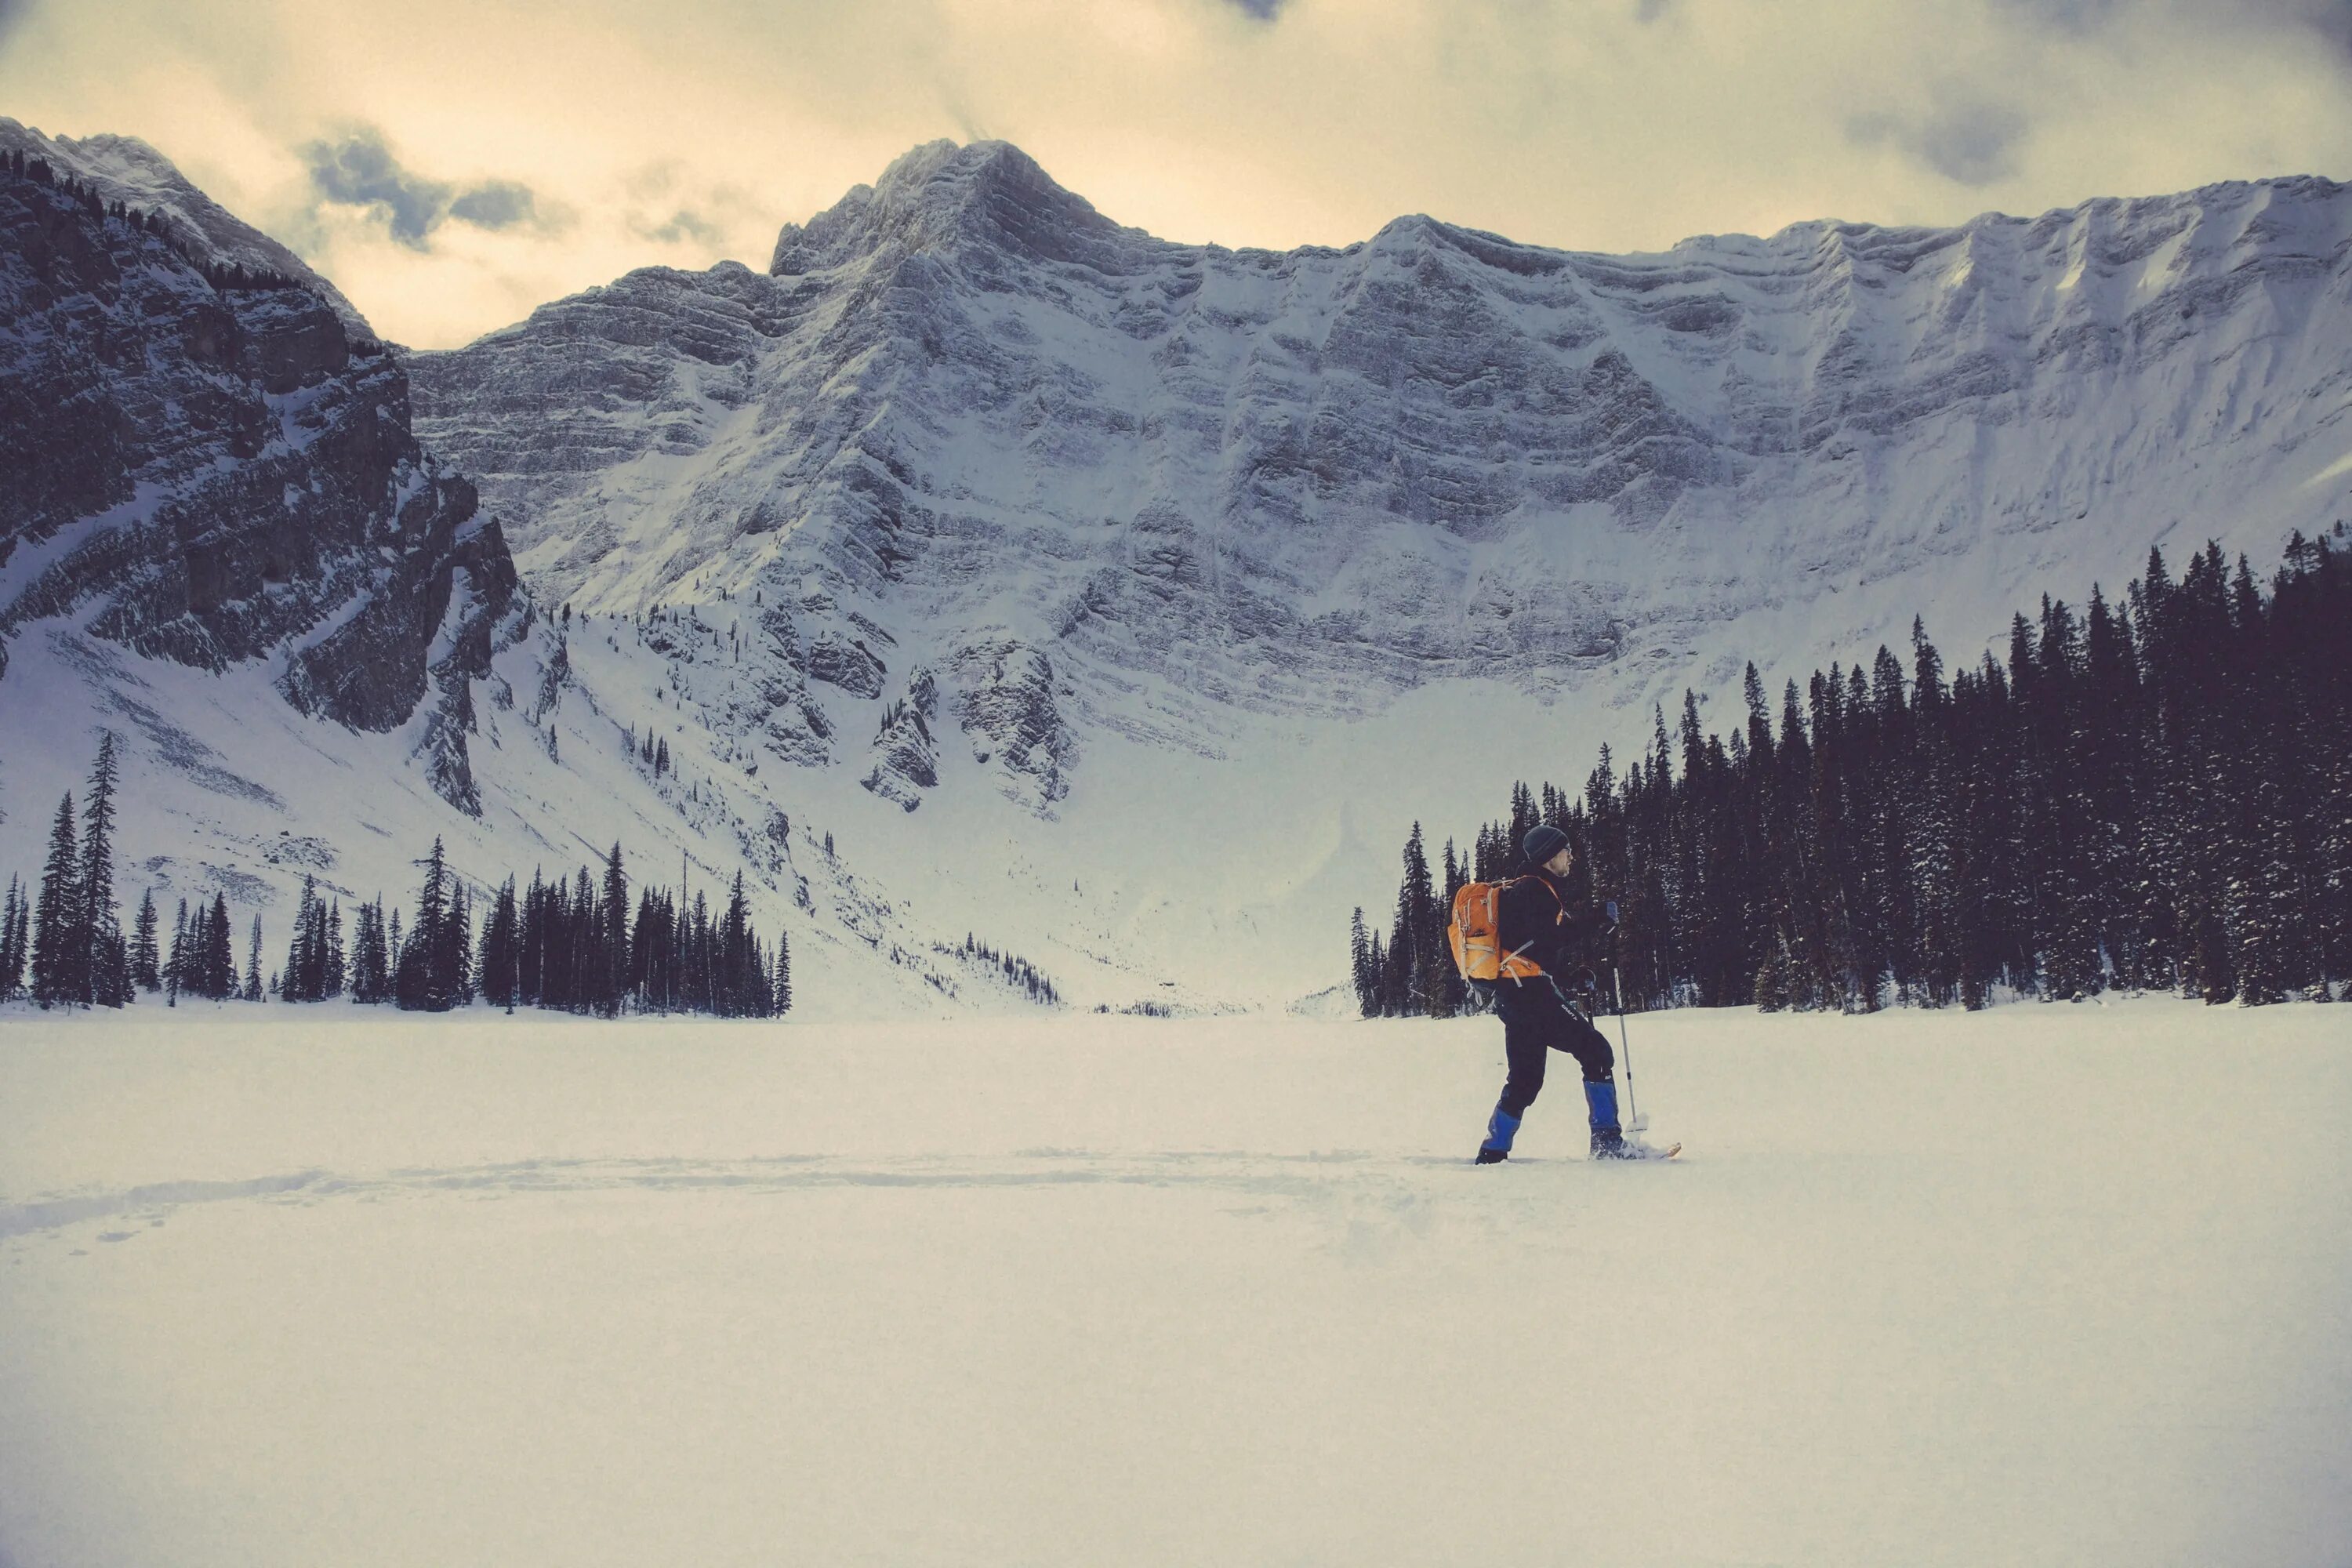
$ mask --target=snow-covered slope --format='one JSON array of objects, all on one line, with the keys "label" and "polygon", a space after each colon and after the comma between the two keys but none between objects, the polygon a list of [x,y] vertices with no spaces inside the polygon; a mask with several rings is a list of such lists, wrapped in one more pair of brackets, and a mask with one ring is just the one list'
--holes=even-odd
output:
[{"label": "snow-covered slope", "polygon": [[[2351,494],[2352,191],[2316,178],[2244,184],[1938,230],[1819,223],[1625,258],[1547,251],[1412,216],[1349,248],[1271,254],[1171,244],[1111,223],[1009,145],[934,143],[779,239],[770,272],[642,270],[457,351],[416,356],[418,428],[475,477],[542,597],[629,615],[729,598],[738,675],[695,716],[779,764],[858,780],[896,810],[991,792],[1058,824],[987,823],[1081,879],[1088,864],[1152,887],[1105,916],[1207,975],[1237,973],[1309,925],[1331,947],[1326,899],[1378,900],[1378,875],[1412,816],[1453,827],[1494,808],[1514,773],[1580,779],[1598,742],[1646,739],[1652,702],[1730,689],[1750,658],[1774,680],[1902,638],[1916,613],[1959,659],[2041,594],[2121,581],[2158,542],[2186,549],[2214,536],[2267,563],[2290,528],[2332,524]],[[929,876],[973,809],[954,828],[912,820],[892,841]],[[1121,854],[1129,836],[1169,841],[1157,855]]]},{"label": "snow-covered slope", "polygon": [[[841,1026],[384,1014],[230,1005],[108,1016],[0,1014],[0,1550],[26,1568],[410,1568],[424,1563],[614,1565],[1565,1564],[2319,1568],[2352,1540],[2352,1218],[2351,1069],[2336,1007],[2228,1010],[2150,997],[2128,1003],[1846,1017],[1684,1010],[1633,1021],[1642,1107],[1688,1151],[1673,1165],[1589,1164],[1573,1081],[1538,1100],[1508,1165],[1468,1164],[1503,1068],[1496,1023],[1073,1020]],[[2222,1057],[2261,1092],[2216,1093]]]},{"label": "snow-covered slope", "polygon": [[[798,1000],[815,1012],[1010,1003],[1009,989],[988,967],[957,956],[823,846],[822,824],[731,782],[751,777],[707,733],[673,738],[674,770],[656,779],[635,760],[669,665],[653,655],[636,670],[619,658],[614,628],[547,625],[518,582],[497,523],[477,512],[473,489],[415,444],[400,355],[350,339],[328,304],[304,288],[217,283],[157,235],[50,181],[10,176],[0,185],[0,872],[37,874],[55,802],[79,785],[104,730],[124,743],[120,889],[132,904],[152,889],[168,918],[176,900],[228,896],[239,928],[264,912],[271,966],[282,956],[286,912],[306,875],[343,901],[412,896],[415,859],[437,836],[477,889],[541,868],[559,877],[619,840],[636,857],[632,876],[717,896],[740,872],[764,933],[786,928],[803,961]],[[648,711],[633,733],[577,679],[572,651]]]},{"label": "snow-covered slope", "polygon": [[[2332,522],[2352,481],[2342,345],[2352,331],[2352,194],[2324,180],[2271,181],[1932,231],[1831,224],[1687,242],[1664,256],[1547,252],[1413,216],[1350,248],[1274,254],[1171,244],[1112,225],[1009,145],[933,143],[778,242],[771,271],[638,272],[415,368],[420,430],[473,475],[543,595],[623,612],[769,585],[774,640],[810,678],[879,705],[927,669],[954,694],[1006,647],[1037,654],[1055,671],[1024,709],[1045,731],[1105,724],[1203,742],[1226,707],[1353,713],[1432,678],[1492,672],[1547,690],[1607,666],[1679,658],[1714,623],[1760,616],[1875,637],[1889,623],[1834,603],[1857,589],[1901,612],[2014,596],[2136,568],[2152,541],[2218,532],[2269,550],[2290,526]],[[1030,769],[1043,805],[1072,783],[1066,759]]]},{"label": "snow-covered slope", "polygon": [[[934,143],[779,239],[770,269],[641,270],[452,353],[403,356],[422,445],[472,481],[548,623],[573,611],[565,690],[595,753],[509,747],[474,764],[485,817],[528,826],[478,846],[486,876],[589,817],[684,832],[714,875],[746,862],[784,910],[888,959],[849,986],[938,1001],[954,979],[913,974],[968,931],[1024,955],[1087,1004],[1288,1002],[1337,981],[1349,908],[1391,896],[1396,846],[1417,817],[1440,839],[1497,810],[1513,778],[1580,781],[1600,744],[1646,741],[1653,703],[1732,694],[1748,659],[1771,683],[1902,640],[1916,613],[1957,663],[2046,591],[2074,595],[2214,537],[2267,564],[2287,532],[2352,513],[2352,191],[2316,178],[2260,182],[1930,231],[1822,223],[1616,258],[1537,249],[1415,216],[1349,247],[1270,254],[1173,244],[1115,225],[1005,145]],[[773,820],[835,836],[836,849],[810,908],[761,856]],[[495,728],[546,679],[551,632],[516,674],[470,678],[464,693]],[[30,867],[49,804],[0,767],[1,849]],[[688,783],[647,777],[623,752],[651,732],[684,759]],[[325,805],[299,829],[346,846],[351,827]],[[601,768],[625,799],[603,818],[584,781]],[[89,724],[58,742],[68,772],[88,755]],[[226,756],[252,737],[203,732]]]}]

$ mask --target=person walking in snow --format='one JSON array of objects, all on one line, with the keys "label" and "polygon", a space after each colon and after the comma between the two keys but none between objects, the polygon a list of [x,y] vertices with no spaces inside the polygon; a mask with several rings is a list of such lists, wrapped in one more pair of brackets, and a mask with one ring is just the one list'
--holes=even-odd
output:
[{"label": "person walking in snow", "polygon": [[1591,991],[1592,967],[1614,925],[1609,914],[1583,900],[1571,905],[1569,882],[1575,865],[1571,842],[1561,829],[1545,823],[1528,831],[1522,844],[1527,871],[1502,888],[1496,910],[1499,946],[1541,967],[1538,975],[1491,982],[1497,1012],[1504,1024],[1508,1074],[1475,1162],[1485,1165],[1507,1160],[1523,1117],[1543,1087],[1549,1050],[1560,1050],[1573,1057],[1582,1070],[1593,1158],[1644,1158],[1650,1151],[1637,1140],[1627,1140],[1619,1122],[1612,1048],[1577,998]]}]

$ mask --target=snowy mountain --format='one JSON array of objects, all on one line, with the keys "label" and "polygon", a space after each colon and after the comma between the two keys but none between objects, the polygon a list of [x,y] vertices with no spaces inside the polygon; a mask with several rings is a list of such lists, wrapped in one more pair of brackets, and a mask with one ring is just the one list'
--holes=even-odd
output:
[{"label": "snowy mountain", "polygon": [[818,962],[805,997],[894,1005],[882,972],[985,1000],[1003,988],[984,967],[936,951],[803,826],[796,868],[790,819],[764,801],[735,799],[707,775],[709,751],[688,745],[661,779],[637,767],[626,736],[573,677],[567,629],[546,626],[518,579],[497,522],[478,512],[474,489],[418,446],[410,429],[403,355],[349,335],[333,308],[298,279],[231,275],[167,213],[116,210],[91,185],[58,171],[0,177],[0,866],[19,876],[37,871],[53,803],[79,784],[103,728],[125,743],[122,888],[195,900],[225,892],[246,916],[265,909],[273,948],[284,939],[283,914],[306,875],[343,901],[409,894],[416,856],[438,836],[478,889],[543,865],[559,876],[617,841],[708,894],[745,874],[767,930],[796,911]]},{"label": "snowy mountain", "polygon": [[[2179,554],[2212,537],[2267,565],[2291,527],[2316,532],[2349,511],[2352,197],[2326,180],[2279,180],[1926,230],[1822,222],[1625,258],[1547,250],[1413,216],[1354,247],[1276,253],[1175,244],[1115,225],[1010,146],[934,143],[779,239],[769,269],[640,270],[454,352],[403,355],[419,443],[473,485],[549,629],[475,676],[479,874],[529,868],[544,846],[628,833],[725,875],[748,863],[784,917],[888,959],[844,994],[894,994],[968,931],[1034,961],[1082,1003],[1287,1001],[1337,981],[1348,909],[1391,897],[1393,846],[1417,817],[1439,838],[1496,811],[1514,777],[1580,782],[1599,744],[1646,740],[1653,702],[1731,693],[1750,658],[1771,682],[1902,639],[1917,613],[1956,661],[2040,597],[2127,578],[2157,542]],[[8,588],[16,655],[64,615]],[[47,808],[0,770],[13,835]],[[648,778],[633,748],[660,735],[682,771]],[[559,746],[539,727],[543,690],[574,716]],[[344,845],[352,830],[323,809],[306,831]],[[944,971],[907,994],[934,1000],[958,987]]]},{"label": "snowy mountain", "polygon": [[[1813,616],[1828,595],[1900,579],[1899,605],[1933,610],[1955,574],[2011,595],[2137,565],[2156,538],[2332,522],[2345,493],[2341,352],[2352,201],[2324,180],[2277,181],[1933,231],[1817,224],[1622,258],[1539,250],[1414,216],[1343,251],[1241,252],[1171,244],[1111,224],[1007,144],[925,146],[778,243],[769,273],[642,271],[415,367],[419,430],[476,479],[542,594],[623,613],[775,584],[768,634],[793,674],[877,703],[934,674],[978,747],[1003,752],[1006,732],[973,698],[1031,668],[1018,763],[1041,806],[1069,787],[1067,731],[1107,723],[1202,742],[1225,707],[1345,714],[1435,678],[1489,674],[1553,689],[1600,668],[1677,653],[1711,623],[1763,614]],[[808,757],[845,751],[789,702],[771,722]]]},{"label": "snowy mountain", "polygon": [[[2347,510],[2347,193],[2326,180],[2278,180],[1930,230],[1820,223],[1626,258],[1550,251],[1413,216],[1354,247],[1276,254],[1173,244],[1113,224],[1009,145],[940,142],[780,237],[769,271],[645,269],[415,367],[419,431],[473,476],[541,595],[608,614],[728,600],[740,633],[697,718],[775,762],[850,780],[908,811],[982,784],[1064,829],[988,822],[1081,873],[1099,854],[1156,891],[1123,896],[1115,921],[1169,952],[1171,920],[1211,923],[1201,962],[1223,973],[1339,900],[1384,897],[1351,823],[1391,844],[1410,817],[1492,812],[1515,772],[1579,780],[1598,742],[1644,739],[1652,702],[1728,689],[1750,658],[1777,679],[1902,638],[1915,612],[1961,654],[2038,596],[2129,576],[2151,545],[2219,539],[2267,563],[2290,527],[2324,528]],[[1172,818],[1181,847],[1130,862],[1125,841]],[[891,843],[909,850],[950,830],[908,826]]]},{"label": "snowy mountain", "polygon": [[0,516],[0,630],[69,616],[94,637],[148,656],[215,670],[268,657],[276,687],[295,708],[362,731],[388,731],[421,720],[413,749],[442,797],[472,815],[480,810],[467,756],[474,682],[490,678],[490,657],[528,631],[531,614],[496,524],[478,518],[472,487],[440,469],[408,433],[404,373],[381,345],[352,342],[328,303],[299,284],[224,286],[146,226],[100,212],[97,195],[15,177],[0,190],[0,285],[9,303],[10,350],[0,399],[12,437]]},{"label": "snowy mountain", "polygon": [[96,190],[102,199],[166,216],[205,261],[280,273],[299,280],[331,309],[353,337],[371,339],[376,335],[355,307],[328,280],[281,243],[234,216],[193,184],[159,151],[138,138],[110,134],[49,137],[6,116],[0,116],[0,153],[18,153],[46,161],[54,170]]}]

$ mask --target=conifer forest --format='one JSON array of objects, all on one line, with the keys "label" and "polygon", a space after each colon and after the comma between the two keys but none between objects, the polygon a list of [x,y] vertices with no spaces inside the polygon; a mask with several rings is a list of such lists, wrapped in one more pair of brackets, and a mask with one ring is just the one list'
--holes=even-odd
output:
[{"label": "conifer forest", "polygon": [[599,868],[474,892],[448,864],[439,838],[419,864],[419,889],[409,910],[377,898],[346,906],[306,876],[280,966],[272,965],[257,912],[240,968],[226,894],[179,903],[167,930],[151,890],[143,896],[126,937],[116,893],[111,847],[117,768],[112,735],[102,737],[79,821],[70,792],[59,802],[38,887],[12,877],[0,909],[0,1000],[27,993],[39,1005],[121,1006],[147,993],[173,1006],[181,997],[391,1005],[405,1010],[441,1011],[476,1002],[613,1017],[627,1013],[686,1013],[733,1017],[778,1016],[793,1005],[789,948],[781,931],[771,947],[752,926],[740,871],[722,907],[714,910],[701,894],[641,884],[633,891],[617,843]]},{"label": "conifer forest", "polygon": [[2044,597],[2038,617],[2014,616],[2006,655],[1951,671],[1915,619],[1908,664],[1883,645],[1870,662],[1787,682],[1775,708],[1752,663],[1747,671],[1745,722],[1727,735],[1706,731],[1689,693],[1675,730],[1659,711],[1649,753],[1622,767],[1604,746],[1580,793],[1516,785],[1506,815],[1432,859],[1419,823],[1408,839],[1394,918],[1383,935],[1356,912],[1351,933],[1353,985],[1365,1016],[1449,1016],[1482,1005],[1454,971],[1445,932],[1455,889],[1522,872],[1518,844],[1539,820],[1564,829],[1575,846],[1574,895],[1619,906],[1611,953],[1627,1010],[1688,1005],[1870,1012],[1890,1004],[1977,1008],[2003,995],[2073,1001],[2110,990],[2173,992],[2210,1003],[2329,999],[2352,973],[2352,546],[2341,523],[2325,539],[2293,538],[2270,584],[2210,545],[2176,579],[2158,550],[2119,605],[2095,587],[2084,609]]}]

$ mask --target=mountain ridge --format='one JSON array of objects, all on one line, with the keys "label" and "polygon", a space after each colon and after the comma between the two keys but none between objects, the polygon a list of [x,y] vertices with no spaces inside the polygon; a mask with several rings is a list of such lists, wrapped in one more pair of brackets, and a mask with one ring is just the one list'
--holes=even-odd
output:
[{"label": "mountain ridge", "polygon": [[[229,716],[179,726],[216,773],[275,780],[274,745],[328,780],[412,757],[436,721],[468,738],[478,817],[422,801],[363,817],[412,856],[436,831],[482,876],[627,842],[721,879],[740,861],[801,952],[840,965],[835,1009],[859,994],[929,1005],[955,990],[952,950],[967,931],[1034,962],[1080,1002],[1286,1002],[1334,980],[1348,903],[1383,904],[1406,821],[1481,821],[1508,778],[1579,778],[1599,745],[1646,739],[1655,703],[1732,694],[1749,659],[1771,682],[1862,654],[1922,616],[1958,663],[2041,591],[2125,580],[2167,538],[2271,554],[2292,526],[2315,532],[2352,506],[2352,310],[2346,187],[2317,179],[2253,182],[1938,230],[1817,223],[1627,258],[1549,250],[1412,215],[1351,246],[1277,253],[1169,243],[1109,220],[1013,147],[930,143],[778,239],[774,268],[641,268],[454,351],[383,356],[406,380],[415,441],[473,490],[543,629],[469,664],[382,744],[95,645],[74,614],[19,616],[0,707],[47,712],[29,681],[91,694],[60,747],[149,686]],[[308,808],[271,786],[324,855],[405,875],[335,801]],[[258,806],[205,862],[284,893]],[[16,835],[62,774],[52,758],[0,773]],[[187,748],[160,737],[147,775],[160,788]],[[648,777],[634,748],[658,734],[675,771]],[[225,809],[192,783],[174,821]]]},{"label": "mountain ridge", "polygon": [[370,339],[377,336],[363,316],[336,287],[284,244],[232,214],[189,181],[170,159],[141,138],[106,132],[85,137],[48,136],[13,119],[0,115],[0,153],[19,151],[97,190],[102,198],[176,219],[183,236],[210,262],[281,273],[299,279],[329,304],[354,337]]}]

